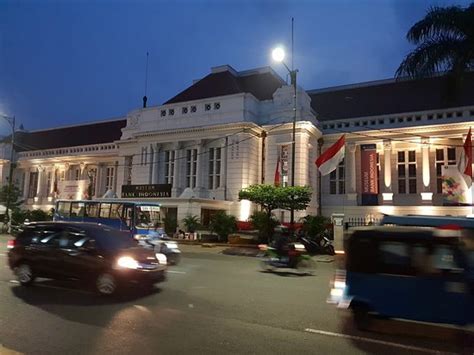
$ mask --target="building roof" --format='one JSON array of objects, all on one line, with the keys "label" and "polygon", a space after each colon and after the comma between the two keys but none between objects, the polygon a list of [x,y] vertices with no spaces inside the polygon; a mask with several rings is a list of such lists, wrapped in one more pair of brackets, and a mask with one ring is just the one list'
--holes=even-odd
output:
[{"label": "building roof", "polygon": [[455,98],[449,99],[446,76],[440,76],[422,79],[414,79],[387,80],[315,90],[307,91],[311,98],[311,105],[317,114],[320,121],[392,114],[430,110],[447,109],[447,108],[474,105],[474,72],[469,72],[464,78],[461,88]]},{"label": "building roof", "polygon": [[237,72],[229,66],[214,67],[211,73],[164,103],[169,104],[215,97],[243,93],[250,93],[259,100],[267,100],[271,99],[274,92],[286,83],[269,67],[253,70],[241,72]]},{"label": "building roof", "polygon": [[[24,131],[19,131],[15,132],[15,148],[17,152],[36,150],[52,149],[57,148],[77,146],[106,143],[110,143],[121,138],[121,129],[126,126],[126,119],[106,121],[63,127],[51,129],[28,132]],[[10,141],[10,137],[8,137],[3,141]]]}]

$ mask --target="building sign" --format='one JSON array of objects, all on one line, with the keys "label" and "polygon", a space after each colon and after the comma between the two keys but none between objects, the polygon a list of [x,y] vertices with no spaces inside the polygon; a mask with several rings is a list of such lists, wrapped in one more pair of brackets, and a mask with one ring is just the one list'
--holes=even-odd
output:
[{"label": "building sign", "polygon": [[288,170],[289,164],[288,166],[289,150],[289,145],[282,145],[280,148],[279,156],[280,158],[281,166],[282,186],[288,186]]},{"label": "building sign", "polygon": [[362,200],[362,205],[377,205],[378,203],[377,194],[378,196],[378,174],[377,161],[376,144],[367,144],[365,145],[361,145],[361,168]]},{"label": "building sign", "polygon": [[69,199],[74,200],[87,199],[88,197],[87,193],[88,193],[89,180],[65,180],[57,182],[57,190],[58,198],[63,199]]},{"label": "building sign", "polygon": [[458,169],[457,165],[444,165],[442,172],[442,185],[443,201],[443,205],[472,205],[472,195],[471,191],[472,187],[468,187],[466,181],[461,173]]},{"label": "building sign", "polygon": [[123,185],[121,195],[122,198],[158,198],[171,197],[171,192],[172,184],[147,184],[145,185]]}]

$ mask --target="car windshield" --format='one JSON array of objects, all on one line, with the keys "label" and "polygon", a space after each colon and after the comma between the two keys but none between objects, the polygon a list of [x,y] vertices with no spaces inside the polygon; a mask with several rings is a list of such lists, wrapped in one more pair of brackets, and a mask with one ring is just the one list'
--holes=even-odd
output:
[{"label": "car windshield", "polygon": [[95,238],[99,246],[106,249],[122,249],[129,248],[137,246],[137,242],[126,233],[111,229],[105,228],[93,234],[96,234]]}]

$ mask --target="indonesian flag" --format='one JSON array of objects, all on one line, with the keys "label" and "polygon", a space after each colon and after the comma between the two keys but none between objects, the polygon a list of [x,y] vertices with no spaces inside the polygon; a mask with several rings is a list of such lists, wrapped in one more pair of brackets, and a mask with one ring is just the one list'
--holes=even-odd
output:
[{"label": "indonesian flag", "polygon": [[278,157],[275,173],[274,178],[274,186],[280,186],[280,157]]},{"label": "indonesian flag", "polygon": [[457,166],[467,184],[468,188],[472,186],[472,149],[471,132],[471,128],[469,128],[468,134],[464,143],[460,158]]},{"label": "indonesian flag", "polygon": [[338,140],[323,153],[319,156],[315,162],[322,176],[327,175],[337,168],[340,162],[344,159],[345,153],[345,135],[342,135]]}]

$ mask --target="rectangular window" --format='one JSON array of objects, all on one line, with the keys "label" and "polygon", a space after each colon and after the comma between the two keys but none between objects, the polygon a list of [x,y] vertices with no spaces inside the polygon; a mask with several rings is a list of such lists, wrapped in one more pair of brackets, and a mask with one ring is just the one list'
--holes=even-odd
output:
[{"label": "rectangular window", "polygon": [[209,170],[208,189],[215,189],[220,187],[221,164],[221,147],[217,148],[209,148]]},{"label": "rectangular window", "polygon": [[106,170],[106,191],[113,189],[114,175],[114,167],[107,167]]},{"label": "rectangular window", "polygon": [[437,193],[442,193],[442,181],[443,167],[449,165],[456,165],[456,152],[455,148],[440,148],[436,150],[435,158],[436,157],[435,163],[437,180]]},{"label": "rectangular window", "polygon": [[124,168],[125,172],[124,181],[125,185],[131,185],[132,181],[132,177],[133,161],[133,156],[126,156],[125,159],[125,166]]},{"label": "rectangular window", "polygon": [[197,162],[197,149],[188,149],[186,152],[186,187],[193,188],[197,187],[196,186]]},{"label": "rectangular window", "polygon": [[32,198],[36,197],[37,193],[38,183],[38,172],[30,172],[30,176],[28,194],[28,198]]},{"label": "rectangular window", "polygon": [[405,243],[397,242],[381,242],[379,245],[379,255],[378,259],[379,267],[379,273],[395,274],[400,275],[411,275],[412,271],[411,262],[408,245]]},{"label": "rectangular window", "polygon": [[59,202],[58,204],[58,208],[57,212],[59,215],[60,216],[65,217],[69,217],[70,215],[71,202]]},{"label": "rectangular window", "polygon": [[87,203],[85,209],[85,217],[96,218],[99,216],[99,203]]},{"label": "rectangular window", "polygon": [[330,173],[330,194],[345,194],[345,168],[344,161],[345,160],[341,161],[336,169]]},{"label": "rectangular window", "polygon": [[174,175],[175,154],[175,150],[168,150],[170,151],[165,151],[165,183],[173,185]]},{"label": "rectangular window", "polygon": [[51,190],[52,176],[52,172],[48,172],[47,175],[47,187],[46,192],[47,196],[50,196],[51,194]]},{"label": "rectangular window", "polygon": [[71,205],[71,217],[83,217],[84,215],[84,203],[82,202],[72,202]]},{"label": "rectangular window", "polygon": [[399,151],[397,154],[398,188],[398,194],[404,194],[408,193],[411,194],[416,194],[417,190],[417,180],[416,157],[416,152],[413,150],[409,151]]},{"label": "rectangular window", "polygon": [[102,218],[109,218],[110,214],[111,204],[109,203],[101,203],[100,208],[99,216]]},{"label": "rectangular window", "polygon": [[111,206],[110,218],[113,219],[118,219],[120,220],[122,216],[122,212],[123,204],[113,203]]},{"label": "rectangular window", "polygon": [[78,168],[74,170],[74,180],[76,180],[76,181],[80,179],[80,169]]}]

